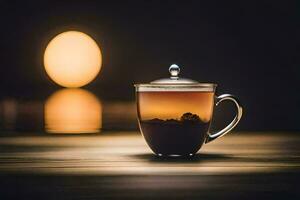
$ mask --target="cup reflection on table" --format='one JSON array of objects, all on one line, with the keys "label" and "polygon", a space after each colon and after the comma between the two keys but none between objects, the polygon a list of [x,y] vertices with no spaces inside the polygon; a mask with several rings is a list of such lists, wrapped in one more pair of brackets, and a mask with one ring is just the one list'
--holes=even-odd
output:
[{"label": "cup reflection on table", "polygon": [[102,125],[102,106],[101,102],[95,95],[88,91],[83,89],[61,89],[50,96],[47,100],[45,104],[44,110],[45,122],[45,128],[46,132],[50,133],[61,134],[70,134],[93,133],[97,133],[101,131]]}]

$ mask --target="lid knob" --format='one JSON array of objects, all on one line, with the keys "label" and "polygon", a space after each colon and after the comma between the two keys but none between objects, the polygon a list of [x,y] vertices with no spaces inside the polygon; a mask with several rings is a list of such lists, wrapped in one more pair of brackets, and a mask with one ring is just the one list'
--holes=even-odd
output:
[{"label": "lid knob", "polygon": [[173,64],[169,67],[169,71],[171,75],[171,77],[169,78],[174,79],[178,79],[178,76],[180,72],[180,67],[178,65],[174,64]]},{"label": "lid knob", "polygon": [[179,78],[180,68],[178,65],[174,64],[173,64],[169,67],[170,77],[171,78],[165,78],[152,81],[151,84],[168,85],[182,85],[195,84],[199,84],[199,82],[189,79],[183,78]]}]

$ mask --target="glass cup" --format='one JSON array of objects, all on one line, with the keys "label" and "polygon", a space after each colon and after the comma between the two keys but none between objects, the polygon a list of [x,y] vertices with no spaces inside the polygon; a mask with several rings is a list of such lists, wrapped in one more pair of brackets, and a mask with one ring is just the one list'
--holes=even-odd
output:
[{"label": "glass cup", "polygon": [[[242,109],[236,97],[227,93],[219,96],[215,96],[216,84],[208,83],[201,83],[188,79],[178,78],[180,70],[177,65],[172,65],[169,69],[171,76],[169,79],[161,79],[154,81],[149,84],[135,84],[136,91],[137,111],[140,130],[151,150],[158,156],[192,156],[198,152],[202,145],[222,136],[232,130],[238,123],[242,115]],[[209,129],[212,119],[214,106],[225,100],[230,100],[235,104],[237,111],[235,118],[222,130],[215,133],[210,133]]]}]

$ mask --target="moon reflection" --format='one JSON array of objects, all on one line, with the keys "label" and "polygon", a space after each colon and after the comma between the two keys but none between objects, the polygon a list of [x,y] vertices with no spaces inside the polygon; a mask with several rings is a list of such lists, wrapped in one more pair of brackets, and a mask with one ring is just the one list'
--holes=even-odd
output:
[{"label": "moon reflection", "polygon": [[45,104],[44,110],[45,120],[45,128],[47,132],[52,133],[71,134],[92,133],[96,133],[100,131],[102,127],[102,105],[99,99],[95,95],[88,91],[83,89],[61,89],[50,96],[47,100]]}]

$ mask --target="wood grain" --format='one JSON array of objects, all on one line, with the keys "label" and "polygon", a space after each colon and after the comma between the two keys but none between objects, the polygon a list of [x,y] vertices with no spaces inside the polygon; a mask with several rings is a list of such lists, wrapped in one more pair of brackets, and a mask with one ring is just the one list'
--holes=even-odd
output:
[{"label": "wood grain", "polygon": [[296,133],[266,133],[262,132],[250,133],[244,132],[232,134],[204,146],[196,156],[188,159],[176,158],[159,158],[153,155],[140,134],[136,132],[103,132],[99,135],[71,136],[28,136],[0,137],[0,165],[1,195],[6,199],[33,198],[56,199],[92,199],[105,197],[109,199],[120,198],[130,199],[141,198],[168,198],[197,199],[201,197],[209,199],[237,199],[244,198],[249,199],[256,198],[273,199],[287,197],[295,198],[300,196],[296,188],[300,174],[300,136]]}]

